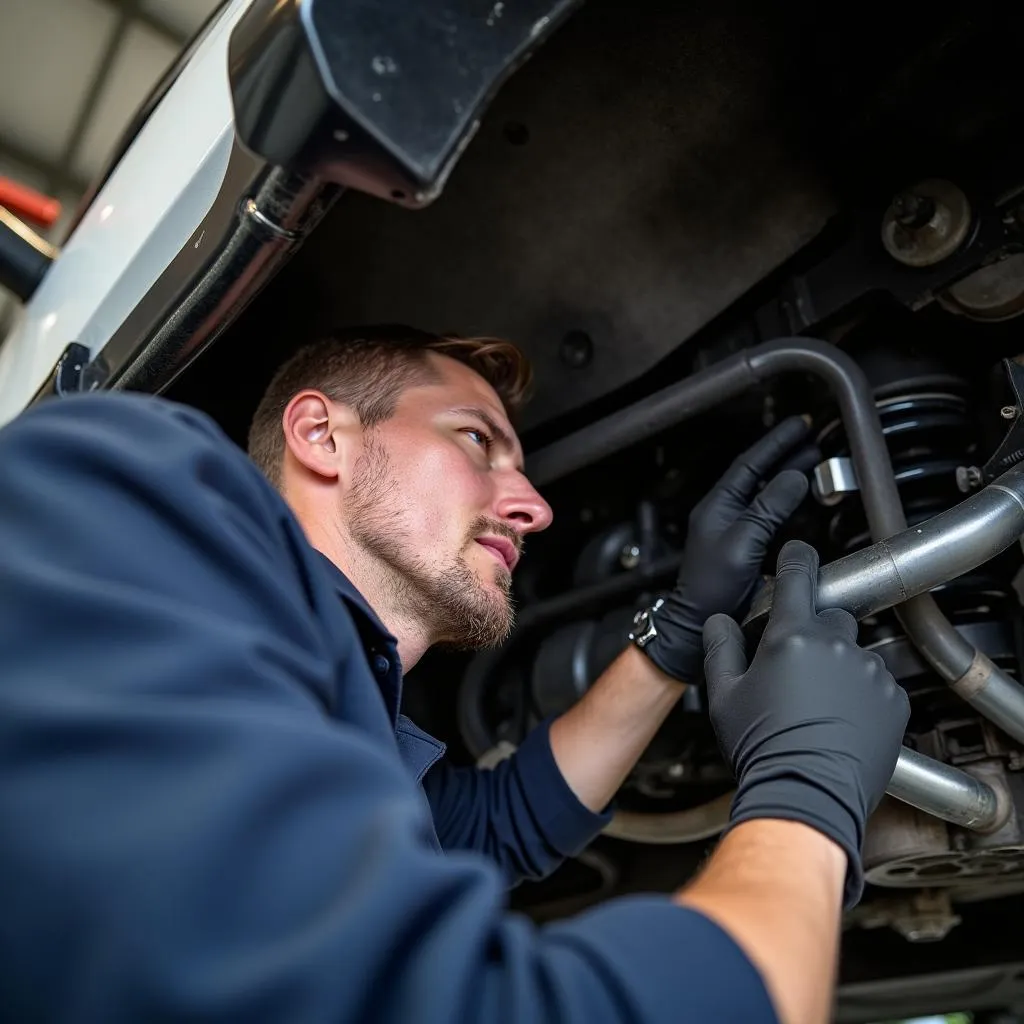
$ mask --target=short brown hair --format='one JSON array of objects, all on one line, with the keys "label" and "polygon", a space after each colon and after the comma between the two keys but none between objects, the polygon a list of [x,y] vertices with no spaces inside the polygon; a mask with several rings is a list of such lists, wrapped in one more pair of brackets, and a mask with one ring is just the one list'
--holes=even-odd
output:
[{"label": "short brown hair", "polygon": [[364,426],[372,426],[392,416],[400,394],[406,387],[433,382],[437,377],[426,358],[429,351],[453,358],[477,372],[493,387],[513,421],[527,397],[532,377],[530,365],[523,353],[508,340],[485,337],[462,337],[452,334],[439,335],[400,325],[380,325],[335,332],[303,347],[278,368],[256,410],[248,436],[248,451],[253,460],[276,487],[281,486],[281,468],[284,452],[283,413],[293,396],[308,387],[322,391],[329,399],[355,408]]}]

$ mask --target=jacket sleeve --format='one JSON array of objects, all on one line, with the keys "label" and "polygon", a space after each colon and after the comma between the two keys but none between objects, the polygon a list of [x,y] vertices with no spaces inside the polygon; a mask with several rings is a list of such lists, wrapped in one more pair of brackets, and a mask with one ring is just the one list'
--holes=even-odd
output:
[{"label": "jacket sleeve", "polygon": [[117,1023],[142,1020],[312,1024],[502,1021],[564,1024],[775,1019],[761,979],[731,939],[707,919],[658,897],[621,898],[575,919],[540,928],[504,910],[500,872],[477,854],[438,855],[431,847],[428,807],[399,762],[379,741],[325,713],[335,683],[361,655],[353,628],[332,642],[333,663],[311,615],[309,584],[288,552],[298,526],[258,471],[205,418],[151,398],[93,395],[45,402],[0,431],[0,652],[0,986],[9,1019]]},{"label": "jacket sleeve", "polygon": [[493,768],[454,767],[445,759],[432,768],[423,781],[439,839],[444,850],[473,850],[486,854],[500,866],[508,885],[513,886],[525,879],[541,879],[555,870],[565,858],[580,853],[610,820],[611,812],[596,814],[581,804],[564,779],[552,753],[549,736],[550,721],[546,721],[532,731],[514,753]]}]

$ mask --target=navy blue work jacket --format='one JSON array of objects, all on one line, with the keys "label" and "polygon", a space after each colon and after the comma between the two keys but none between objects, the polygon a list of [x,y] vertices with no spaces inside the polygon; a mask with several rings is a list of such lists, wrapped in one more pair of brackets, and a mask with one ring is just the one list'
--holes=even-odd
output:
[{"label": "navy blue work jacket", "polygon": [[88,395],[42,403],[0,430],[0,1008],[4,1020],[106,1023],[183,1021],[309,1024],[452,1022],[755,1022],[776,1020],[760,977],[733,941],[711,921],[658,895],[618,898],[571,919],[539,927],[505,907],[508,884],[545,874],[588,843],[605,819],[580,806],[557,769],[543,727],[492,772],[453,767],[443,759],[443,745],[400,716],[400,667],[393,639],[349,582],[308,543],[286,504],[249,460],[203,414],[156,398],[125,395]]}]

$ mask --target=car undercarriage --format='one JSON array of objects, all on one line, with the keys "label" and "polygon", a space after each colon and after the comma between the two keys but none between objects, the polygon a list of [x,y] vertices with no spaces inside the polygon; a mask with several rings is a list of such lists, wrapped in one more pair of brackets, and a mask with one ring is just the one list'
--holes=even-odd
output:
[{"label": "car undercarriage", "polygon": [[[271,370],[300,343],[336,327],[386,323],[512,338],[534,362],[536,390],[520,425],[528,465],[555,511],[554,526],[530,540],[514,586],[519,619],[512,637],[494,652],[432,652],[407,678],[404,710],[463,762],[488,764],[512,751],[532,725],[571,706],[624,646],[633,613],[673,581],[690,511],[734,456],[777,421],[793,413],[809,416],[822,457],[808,498],[770,551],[792,536],[814,544],[824,565],[870,548],[960,507],[929,540],[931,599],[900,591],[861,609],[860,643],[878,652],[912,699],[906,754],[950,770],[951,785],[982,784],[963,799],[996,801],[939,816],[890,795],[870,821],[864,856],[868,889],[845,919],[837,1020],[855,1022],[950,1010],[986,1011],[1024,1005],[1024,722],[1021,531],[992,544],[995,511],[969,503],[1001,499],[1010,518],[1024,507],[1014,488],[996,493],[992,485],[1024,460],[1024,158],[1019,50],[1024,14],[1003,4],[944,9],[912,4],[839,16],[822,5],[591,0],[573,12],[498,92],[431,202],[338,189],[292,255],[174,369],[157,343],[112,385],[158,391],[209,412],[239,444]],[[672,891],[694,875],[723,826],[733,782],[715,742],[700,689],[690,688],[622,787],[607,832],[548,879],[515,889],[511,905],[542,922],[631,891]]]}]

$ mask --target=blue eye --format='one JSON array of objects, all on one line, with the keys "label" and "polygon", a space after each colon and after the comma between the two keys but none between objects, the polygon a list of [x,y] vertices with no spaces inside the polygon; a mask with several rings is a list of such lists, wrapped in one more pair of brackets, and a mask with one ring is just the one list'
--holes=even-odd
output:
[{"label": "blue eye", "polygon": [[478,428],[467,428],[463,431],[469,436],[475,439],[475,443],[487,450],[491,448],[493,441],[491,437],[484,431]]}]

